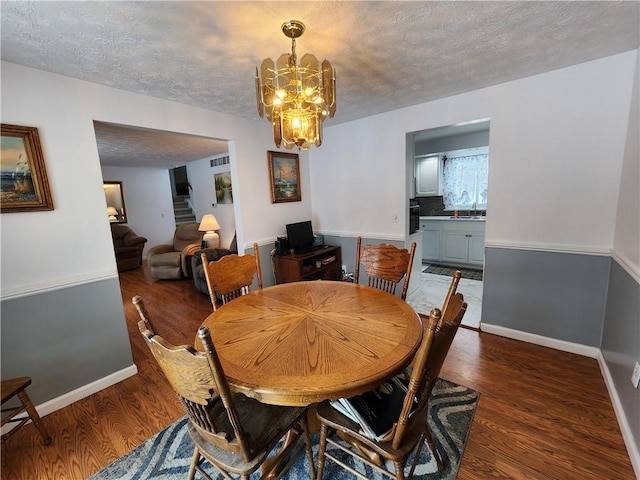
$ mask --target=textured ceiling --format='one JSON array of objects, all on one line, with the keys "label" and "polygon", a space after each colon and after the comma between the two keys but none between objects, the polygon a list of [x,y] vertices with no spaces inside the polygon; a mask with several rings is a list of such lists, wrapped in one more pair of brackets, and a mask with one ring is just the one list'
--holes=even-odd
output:
[{"label": "textured ceiling", "polygon": [[98,150],[101,164],[111,166],[133,166],[156,167],[161,168],[182,166],[192,161],[211,157],[228,151],[227,142],[210,138],[153,130],[137,128],[100,122],[94,122]]},{"label": "textured ceiling", "polygon": [[1,2],[1,53],[4,60],[113,87],[247,118],[257,118],[254,88],[255,67],[266,57],[274,58],[290,51],[290,40],[281,33],[280,26],[285,20],[298,19],[307,25],[306,33],[297,41],[297,54],[311,53],[331,61],[337,72],[337,113],[325,122],[328,126],[544,72],[639,48],[639,2],[432,1],[260,2],[166,2],[90,1],[72,2]]}]

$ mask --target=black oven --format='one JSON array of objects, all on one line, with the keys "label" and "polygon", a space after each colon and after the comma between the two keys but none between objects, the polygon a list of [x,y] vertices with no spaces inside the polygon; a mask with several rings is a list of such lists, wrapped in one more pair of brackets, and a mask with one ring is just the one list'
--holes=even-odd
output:
[{"label": "black oven", "polygon": [[419,205],[417,201],[411,200],[409,210],[409,233],[412,234],[418,231],[420,227],[419,225],[420,209]]}]

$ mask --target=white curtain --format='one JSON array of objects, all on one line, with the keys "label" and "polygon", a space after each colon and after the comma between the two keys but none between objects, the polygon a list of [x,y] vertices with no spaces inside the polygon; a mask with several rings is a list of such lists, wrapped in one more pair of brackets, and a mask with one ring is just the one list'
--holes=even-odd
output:
[{"label": "white curtain", "polygon": [[443,175],[443,187],[442,187],[445,210],[485,210],[487,201],[488,175],[488,154],[479,154],[456,157],[447,157],[444,162]]}]

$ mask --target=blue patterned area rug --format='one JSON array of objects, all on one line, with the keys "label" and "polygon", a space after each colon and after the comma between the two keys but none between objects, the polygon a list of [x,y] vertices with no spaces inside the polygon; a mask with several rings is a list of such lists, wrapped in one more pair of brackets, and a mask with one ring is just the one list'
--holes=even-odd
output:
[{"label": "blue patterned area rug", "polygon": [[[479,395],[476,391],[439,378],[431,395],[429,423],[433,437],[444,463],[444,469],[438,473],[435,461],[425,446],[423,448],[418,466],[414,475],[415,479],[452,480],[456,477],[473,418]],[[193,451],[193,445],[186,429],[187,418],[184,417],[89,478],[89,480],[163,480],[186,479]],[[290,480],[309,479],[309,470],[306,456],[302,454],[284,478]],[[332,461],[326,461],[323,478],[334,480],[350,480],[357,477],[337,467]],[[345,461],[372,480],[385,478],[378,473],[349,458]],[[216,470],[205,462],[203,466],[215,480],[223,478]],[[314,458],[317,459],[317,434],[311,434],[314,445]],[[340,456],[340,452],[335,448],[334,454]],[[258,478],[258,471],[251,478]],[[196,480],[201,477],[196,473]],[[410,457],[408,465],[412,462]]]}]

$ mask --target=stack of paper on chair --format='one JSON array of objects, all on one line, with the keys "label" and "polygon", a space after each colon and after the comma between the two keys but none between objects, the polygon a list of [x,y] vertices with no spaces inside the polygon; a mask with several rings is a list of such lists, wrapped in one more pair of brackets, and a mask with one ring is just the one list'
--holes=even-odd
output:
[{"label": "stack of paper on chair", "polygon": [[380,440],[392,429],[393,423],[397,421],[402,408],[407,388],[400,377],[395,376],[385,382],[374,390],[357,396],[335,400],[331,402],[332,406],[341,413],[360,425],[364,434],[370,438]]}]

